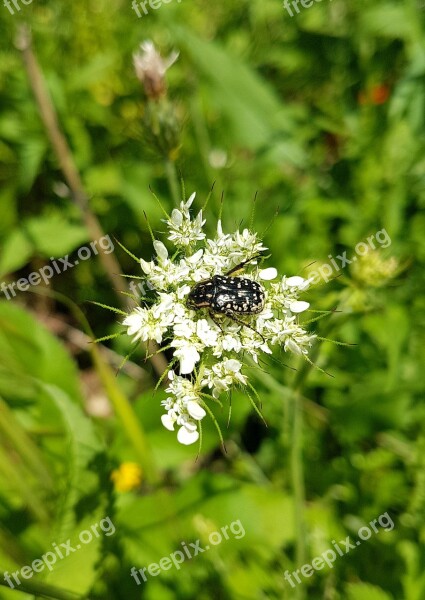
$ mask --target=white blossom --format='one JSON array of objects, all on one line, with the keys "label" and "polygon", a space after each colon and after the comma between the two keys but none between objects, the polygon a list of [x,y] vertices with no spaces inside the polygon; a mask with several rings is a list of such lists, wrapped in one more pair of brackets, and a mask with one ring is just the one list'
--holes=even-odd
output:
[{"label": "white blossom", "polygon": [[[262,354],[271,354],[274,345],[297,355],[307,355],[315,336],[305,330],[299,320],[299,315],[309,308],[309,303],[298,297],[310,287],[310,281],[299,276],[279,277],[275,267],[259,268],[259,254],[267,249],[255,233],[247,229],[224,234],[221,222],[217,223],[217,234],[212,238],[206,238],[203,228],[205,221],[201,211],[192,219],[190,210],[196,194],[192,194],[189,199],[176,208],[166,220],[168,247],[158,239],[154,241],[155,258],[151,261],[140,260],[141,269],[152,292],[152,304],[135,308],[123,321],[129,335],[136,340],[146,341],[150,339],[166,344],[173,354],[173,368],[168,375],[167,398],[161,402],[166,413],[160,418],[166,430],[177,431],[177,440],[184,445],[195,443],[199,438],[199,424],[208,411],[207,401],[229,391],[235,386],[247,386],[248,378],[244,370],[244,358],[250,356],[257,364]],[[222,275],[247,260],[242,272],[233,273],[235,277],[242,276],[257,282],[261,286],[265,298],[264,307],[259,314],[238,314],[239,320],[245,322],[249,327],[222,315],[211,314],[207,308],[195,310],[188,307],[187,298],[194,285],[218,274]]]},{"label": "white blossom", "polygon": [[206,221],[202,218],[202,209],[198,214],[196,218],[192,221],[190,218],[190,214],[189,210],[195,197],[195,193],[192,194],[187,202],[181,202],[180,209],[175,209],[172,211],[170,219],[166,221],[169,231],[168,239],[173,242],[178,247],[185,247],[204,239],[205,235],[202,228]]},{"label": "white blossom", "polygon": [[151,40],[146,40],[140,44],[140,50],[133,55],[133,62],[137,78],[141,81],[149,98],[158,99],[164,94],[166,89],[165,78],[166,71],[173,65],[179,56],[179,52],[173,51],[168,58],[162,57]]}]

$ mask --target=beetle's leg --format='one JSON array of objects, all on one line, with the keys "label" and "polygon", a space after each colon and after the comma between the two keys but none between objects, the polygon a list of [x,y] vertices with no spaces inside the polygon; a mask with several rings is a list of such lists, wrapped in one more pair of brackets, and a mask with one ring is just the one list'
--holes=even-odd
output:
[{"label": "beetle's leg", "polygon": [[240,270],[247,264],[255,259],[260,257],[261,255],[262,254],[258,254],[240,263],[224,274],[226,276],[230,276],[236,272]]},{"label": "beetle's leg", "polygon": [[250,329],[255,332],[258,336],[260,336],[263,342],[263,343],[267,343],[263,335],[256,330],[255,328],[248,324],[243,321],[234,315],[234,313],[229,311],[230,312],[224,312],[225,316],[226,316],[235,322]]},{"label": "beetle's leg", "polygon": [[210,310],[209,313],[209,315],[212,321],[218,326],[222,333],[224,333],[221,323],[218,320],[214,312]]}]

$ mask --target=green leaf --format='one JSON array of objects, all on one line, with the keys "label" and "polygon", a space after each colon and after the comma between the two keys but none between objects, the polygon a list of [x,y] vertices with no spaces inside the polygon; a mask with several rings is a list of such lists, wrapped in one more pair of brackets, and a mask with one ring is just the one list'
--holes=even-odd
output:
[{"label": "green leaf", "polygon": [[409,12],[403,4],[389,3],[390,2],[376,6],[364,7],[359,14],[362,29],[365,35],[376,35],[392,39],[397,38],[408,38],[412,32],[414,23],[409,17]]},{"label": "green leaf", "polygon": [[[80,593],[87,593],[94,583],[96,576],[95,565],[99,558],[102,538],[94,536],[89,544],[81,544],[78,539],[79,533],[84,530],[90,531],[90,527],[104,517],[105,498],[99,495],[99,478],[91,469],[95,462],[96,457],[102,453],[103,447],[89,418],[85,416],[81,408],[70,399],[68,395],[55,386],[40,383],[40,387],[46,392],[59,411],[65,428],[66,464],[65,488],[62,494],[56,519],[56,524],[52,532],[52,542],[61,542],[71,538],[71,544],[75,549],[79,543],[81,548],[59,562],[52,572],[48,574],[46,581],[72,591]],[[93,510],[85,499],[93,494],[97,494],[97,501]],[[77,502],[81,505],[80,510],[84,511],[83,520],[76,513]]]},{"label": "green leaf", "polygon": [[[206,42],[197,37],[191,30],[179,26],[176,30],[178,41],[186,48],[194,62],[211,83],[211,92],[214,97],[215,104],[219,106],[228,119],[233,135],[238,142],[252,149],[259,149],[266,144],[270,143],[279,134],[286,136],[295,129],[295,123],[288,109],[281,104],[270,86],[258,75],[244,63],[224,49],[218,43],[210,41]],[[300,148],[291,142],[291,154],[293,158],[300,158]]]},{"label": "green leaf", "polygon": [[34,250],[34,246],[22,229],[16,228],[7,236],[2,245],[3,246],[0,258],[0,277],[13,272],[24,266],[29,260],[33,254]]},{"label": "green leaf", "polygon": [[62,257],[77,248],[88,240],[88,236],[86,228],[82,225],[78,223],[71,223],[63,214],[58,211],[53,211],[27,220],[24,225],[26,230],[36,249],[47,258],[54,257]]},{"label": "green leaf", "polygon": [[47,149],[47,140],[44,138],[33,138],[25,139],[22,145],[20,152],[19,162],[20,168],[20,186],[24,191],[28,191],[32,186],[38,174]]},{"label": "green leaf", "polygon": [[[76,366],[62,344],[26,311],[10,302],[0,300],[0,365],[9,372],[18,376],[22,374],[56,386],[64,391],[77,402],[82,403]],[[0,378],[0,393],[10,397],[19,397],[22,390],[7,378]]]},{"label": "green leaf", "polygon": [[392,595],[390,595],[379,587],[364,583],[358,584],[349,584],[347,587],[348,600],[394,600]]}]

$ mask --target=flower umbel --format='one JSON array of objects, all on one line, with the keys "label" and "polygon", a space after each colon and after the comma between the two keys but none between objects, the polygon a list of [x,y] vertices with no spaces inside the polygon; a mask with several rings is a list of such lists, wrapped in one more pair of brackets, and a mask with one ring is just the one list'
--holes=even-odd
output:
[{"label": "flower umbel", "polygon": [[[172,368],[168,374],[167,398],[162,403],[166,412],[162,417],[162,423],[169,430],[177,429],[177,439],[183,444],[195,443],[199,437],[199,424],[209,410],[208,401],[215,400],[236,386],[249,386],[248,377],[243,372],[243,358],[249,355],[257,364],[261,354],[271,354],[273,346],[279,345],[286,351],[305,356],[315,336],[307,332],[298,321],[298,315],[309,308],[309,303],[298,298],[308,288],[311,282],[299,276],[278,278],[276,268],[261,269],[258,265],[259,255],[266,249],[255,233],[247,229],[225,234],[219,221],[214,239],[207,239],[203,229],[205,222],[201,210],[193,220],[189,210],[195,198],[194,194],[179,206],[165,222],[168,230],[167,238],[177,249],[171,259],[165,245],[157,240],[153,241],[156,257],[151,263],[141,259],[140,263],[149,287],[154,290],[153,304],[135,308],[122,322],[136,341],[153,339],[158,343],[165,341],[173,353]],[[224,276],[224,283],[231,287],[220,292],[224,304],[221,310],[211,297],[193,307],[193,297],[188,304],[188,297],[195,285],[201,282],[217,287],[222,279],[211,281],[214,276]],[[242,262],[243,272],[230,273],[232,280],[226,276]]]}]

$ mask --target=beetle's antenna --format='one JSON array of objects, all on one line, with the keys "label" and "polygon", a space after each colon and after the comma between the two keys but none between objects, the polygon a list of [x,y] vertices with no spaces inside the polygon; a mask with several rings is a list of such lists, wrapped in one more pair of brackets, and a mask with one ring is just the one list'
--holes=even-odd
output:
[{"label": "beetle's antenna", "polygon": [[262,257],[261,253],[257,253],[259,254],[254,255],[250,258],[238,264],[225,273],[225,276],[230,276],[234,274],[235,272],[239,271],[247,264],[258,258]]}]

